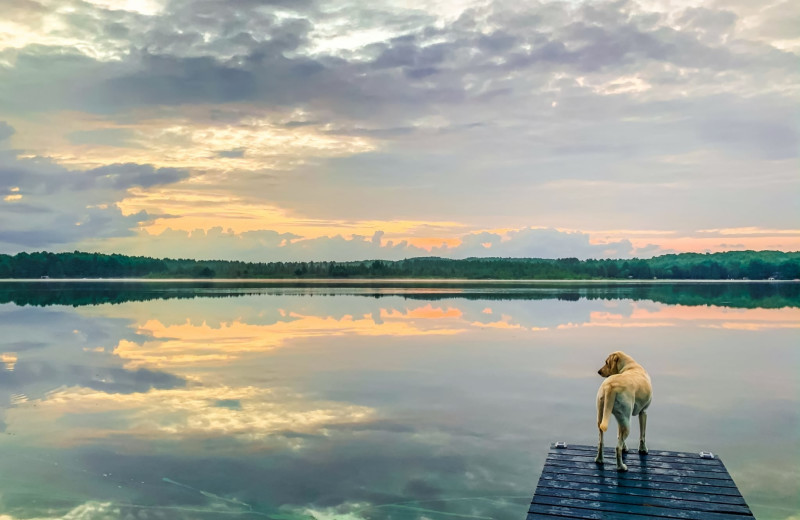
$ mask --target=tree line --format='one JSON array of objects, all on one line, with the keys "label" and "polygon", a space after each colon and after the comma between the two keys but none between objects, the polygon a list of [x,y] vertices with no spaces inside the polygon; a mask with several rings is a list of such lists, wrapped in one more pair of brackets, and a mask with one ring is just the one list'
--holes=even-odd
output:
[{"label": "tree line", "polygon": [[763,280],[792,280],[800,278],[800,252],[760,251],[738,251],[706,254],[690,253],[664,255],[646,259],[599,259],[580,260],[576,258],[545,259],[535,258],[483,258],[449,259],[434,257],[420,257],[395,261],[375,260],[340,262],[329,261],[309,262],[251,262],[216,260],[174,259],[94,253],[74,251],[70,253],[25,252],[14,255],[0,255],[0,278],[54,279],[69,278],[197,278],[202,279],[225,278],[424,278],[549,280],[558,279],[574,280],[591,279],[698,279],[715,280],[738,279]]}]

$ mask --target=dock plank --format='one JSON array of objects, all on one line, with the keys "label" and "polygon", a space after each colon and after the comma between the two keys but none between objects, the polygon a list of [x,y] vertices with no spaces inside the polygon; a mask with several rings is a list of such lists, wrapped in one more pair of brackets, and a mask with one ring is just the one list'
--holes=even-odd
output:
[{"label": "dock plank", "polygon": [[[647,455],[649,459],[655,462],[668,462],[676,464],[689,464],[695,466],[709,466],[716,467],[723,466],[721,462],[718,458],[710,459],[703,459],[697,458],[697,454],[694,454],[695,459],[688,457],[678,457],[673,454],[676,452],[667,452],[650,450]],[[570,446],[567,448],[559,449],[556,454],[561,455],[582,456],[594,459],[597,452],[596,447],[591,447],[587,451],[586,447],[576,447]],[[615,448],[606,446],[604,449],[604,456],[611,457],[615,457]],[[635,449],[627,453],[638,453]]]},{"label": "dock plank", "polygon": [[734,487],[722,487],[704,486],[682,483],[643,481],[626,480],[598,479],[595,477],[555,473],[543,473],[540,481],[543,480],[551,480],[555,482],[573,482],[577,484],[599,484],[610,485],[622,489],[626,492],[630,490],[643,489],[680,491],[698,494],[711,494],[707,496],[725,496],[740,497],[738,490]]},{"label": "dock plank", "polygon": [[[697,453],[656,450],[651,450],[647,455],[671,457],[682,459],[696,459]],[[597,450],[597,446],[577,445],[568,445],[567,450],[587,451],[595,454]],[[612,454],[616,449],[612,446],[606,445],[604,451],[604,452]],[[698,459],[699,461],[710,460],[720,460],[718,459]]]},{"label": "dock plank", "polygon": [[[699,464],[694,462],[689,459],[683,459],[653,456],[637,457],[638,452],[629,452],[624,455],[629,458],[634,465],[646,465],[653,468],[662,468],[691,469],[708,472],[719,472],[727,474],[727,471],[718,459],[710,460],[699,459],[706,464]],[[551,453],[547,457],[557,460],[594,463],[596,452],[569,453],[564,450],[558,450],[563,452]],[[604,449],[604,461],[615,461],[615,454],[613,451],[607,454]]]},{"label": "dock plank", "polygon": [[[667,510],[657,510],[653,508],[642,507],[638,508],[627,508],[621,507],[616,509],[600,507],[601,503],[588,501],[564,500],[560,503],[542,503],[543,499],[538,503],[530,505],[528,518],[538,518],[537,513],[542,512],[567,518],[599,520],[643,520],[647,518],[682,520],[741,520],[749,517],[743,515],[731,514],[701,513],[689,511]],[[665,517],[664,512],[672,515]]]},{"label": "dock plank", "polygon": [[620,474],[616,471],[615,467],[612,463],[609,469],[600,468],[598,469],[572,468],[568,466],[546,466],[546,470],[551,473],[573,474],[608,479],[613,481],[620,480],[655,482],[687,483],[696,485],[700,485],[716,487],[728,487],[735,489],[736,487],[732,480],[709,479],[699,478],[692,476],[688,476],[664,474],[652,474],[645,472],[628,472]]},{"label": "dock plank", "polygon": [[542,478],[539,482],[539,491],[544,493],[547,488],[562,490],[572,490],[610,494],[620,494],[628,496],[638,496],[682,500],[688,502],[705,502],[719,504],[746,505],[744,499],[738,496],[710,494],[682,490],[666,489],[657,489],[637,487],[626,487],[615,485],[605,485],[592,482],[587,483],[581,482],[552,480]]},{"label": "dock plank", "polygon": [[[630,455],[623,459],[628,467],[628,473],[631,475],[643,474],[654,475],[672,475],[701,478],[726,482],[732,482],[732,480],[726,472],[711,472],[688,469],[684,465],[673,467],[652,467],[647,464],[635,462]],[[553,467],[562,467],[577,468],[591,470],[597,469],[598,465],[593,460],[589,461],[566,461],[549,456],[546,462]],[[610,460],[606,459],[603,466],[603,470],[610,469],[616,472],[616,466],[615,459]]]},{"label": "dock plank", "polygon": [[600,491],[591,491],[568,489],[558,489],[547,487],[540,487],[537,496],[546,496],[556,498],[568,498],[612,503],[653,507],[684,509],[709,512],[743,514],[749,514],[750,512],[747,506],[706,502],[701,502],[685,500],[683,496],[677,496],[669,498],[659,498],[652,495],[640,495],[609,493],[604,490]]},{"label": "dock plank", "polygon": [[560,518],[565,519],[641,520],[645,518],[699,520],[745,520],[753,515],[721,460],[700,458],[699,454],[669,451],[652,451],[646,456],[632,450],[623,457],[630,471],[621,473],[616,471],[613,448],[604,450],[605,464],[595,464],[596,446],[572,445],[565,448],[551,448],[544,466],[528,512],[527,520]]}]

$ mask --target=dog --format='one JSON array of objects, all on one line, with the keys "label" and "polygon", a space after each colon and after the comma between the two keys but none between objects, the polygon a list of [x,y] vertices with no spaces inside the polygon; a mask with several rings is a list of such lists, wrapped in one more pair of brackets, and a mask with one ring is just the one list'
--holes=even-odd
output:
[{"label": "dog", "polygon": [[597,424],[599,432],[598,452],[595,460],[596,464],[603,464],[603,437],[608,428],[609,418],[613,414],[618,424],[618,438],[616,448],[616,463],[617,471],[623,472],[628,470],[622,459],[622,453],[628,451],[625,441],[630,431],[630,416],[638,416],[640,432],[639,454],[648,454],[645,437],[646,433],[647,411],[652,399],[652,385],[648,372],[632,358],[620,350],[609,355],[603,367],[597,373],[606,378],[600,386],[597,395]]}]

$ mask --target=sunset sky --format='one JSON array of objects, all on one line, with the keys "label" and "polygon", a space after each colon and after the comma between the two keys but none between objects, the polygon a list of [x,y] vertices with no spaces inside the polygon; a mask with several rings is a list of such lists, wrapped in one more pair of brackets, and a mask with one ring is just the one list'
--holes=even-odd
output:
[{"label": "sunset sky", "polygon": [[800,250],[800,138],[800,2],[737,0],[530,1],[435,0],[0,0],[0,252],[81,250],[155,256],[261,260],[340,260],[423,256],[646,257],[668,252],[756,249]]}]

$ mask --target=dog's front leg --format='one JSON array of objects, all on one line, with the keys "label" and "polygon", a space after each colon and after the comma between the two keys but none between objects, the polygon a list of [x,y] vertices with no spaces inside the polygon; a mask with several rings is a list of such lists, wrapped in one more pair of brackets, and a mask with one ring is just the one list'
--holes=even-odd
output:
[{"label": "dog's front leg", "polygon": [[646,444],[646,430],[647,416],[645,412],[641,411],[639,415],[640,439],[639,446],[638,450],[640,454],[647,454],[648,450]]}]

